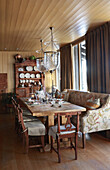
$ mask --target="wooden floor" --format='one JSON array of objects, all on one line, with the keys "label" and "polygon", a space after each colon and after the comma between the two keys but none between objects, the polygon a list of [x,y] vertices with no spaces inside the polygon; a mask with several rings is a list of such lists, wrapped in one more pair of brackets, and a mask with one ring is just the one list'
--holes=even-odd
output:
[{"label": "wooden floor", "polygon": [[14,115],[11,113],[6,113],[6,111],[2,111],[2,109],[0,109],[0,170],[60,170],[104,170],[108,169],[110,170],[110,141],[105,140],[104,138],[96,134],[91,134],[89,141],[88,139],[86,149],[82,149],[81,140],[79,137],[78,144],[78,160],[74,160],[74,150],[62,150],[61,153],[62,163],[57,163],[57,156],[55,152],[51,153],[50,152],[42,153],[38,151],[38,150],[34,148],[29,150],[29,154],[24,154],[22,146],[22,142],[21,140],[16,133],[14,129]]}]

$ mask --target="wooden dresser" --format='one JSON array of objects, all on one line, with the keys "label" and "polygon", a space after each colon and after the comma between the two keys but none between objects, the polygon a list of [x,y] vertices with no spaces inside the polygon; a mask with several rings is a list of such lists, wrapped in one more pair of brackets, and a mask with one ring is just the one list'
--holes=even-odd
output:
[{"label": "wooden dresser", "polygon": [[36,90],[40,90],[44,85],[44,81],[45,77],[44,78],[44,73],[42,73],[38,71],[36,66],[36,62],[35,60],[31,60],[27,59],[27,60],[21,63],[15,63],[15,90],[16,94],[20,97],[29,97],[32,92],[35,93]]}]

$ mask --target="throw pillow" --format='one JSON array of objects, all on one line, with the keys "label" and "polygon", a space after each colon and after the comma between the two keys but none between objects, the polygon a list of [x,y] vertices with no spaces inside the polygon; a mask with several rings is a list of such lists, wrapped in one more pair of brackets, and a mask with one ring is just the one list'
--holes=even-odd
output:
[{"label": "throw pillow", "polygon": [[55,94],[55,98],[61,98],[61,92],[57,89]]},{"label": "throw pillow", "polygon": [[69,97],[69,92],[64,92],[64,90],[61,94],[61,99],[62,97],[64,101],[68,101]]},{"label": "throw pillow", "polygon": [[87,100],[86,104],[87,110],[94,110],[100,107],[100,98],[96,99],[95,100],[92,96],[92,98]]}]

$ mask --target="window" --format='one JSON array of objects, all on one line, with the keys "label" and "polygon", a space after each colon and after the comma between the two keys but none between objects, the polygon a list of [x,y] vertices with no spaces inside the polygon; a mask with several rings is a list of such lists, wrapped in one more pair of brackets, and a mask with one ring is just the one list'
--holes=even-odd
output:
[{"label": "window", "polygon": [[74,46],[73,47],[73,78],[74,90],[78,90],[87,91],[87,74],[86,59],[86,45],[85,41],[82,41],[82,42]]},{"label": "window", "polygon": [[74,88],[75,90],[79,90],[79,63],[78,50],[78,45],[75,45],[73,48],[73,78]]},{"label": "window", "polygon": [[58,62],[58,66],[56,70],[56,83],[57,89],[61,90],[60,89],[60,53],[59,51]]}]

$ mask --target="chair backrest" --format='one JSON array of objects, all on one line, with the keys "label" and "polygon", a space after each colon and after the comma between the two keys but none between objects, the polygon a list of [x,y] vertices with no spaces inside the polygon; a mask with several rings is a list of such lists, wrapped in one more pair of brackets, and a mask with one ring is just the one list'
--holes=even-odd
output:
[{"label": "chair backrest", "polygon": [[[58,113],[54,115],[57,115],[58,127],[58,133],[66,131],[70,131],[77,130],[77,128],[72,126],[71,119],[72,115],[75,115],[75,113]],[[64,115],[67,120],[65,126],[64,130],[63,128],[62,130],[60,126],[61,124],[61,119],[62,115],[63,117]],[[78,114],[80,113],[76,113],[76,115]],[[78,124],[78,119],[77,122]]]},{"label": "chair backrest", "polygon": [[18,114],[17,111],[18,104],[14,98],[12,96],[12,103],[14,107],[14,111],[16,115]]},{"label": "chair backrest", "polygon": [[18,107],[18,112],[19,118],[22,128],[23,131],[27,130],[26,129],[25,124],[24,126],[23,115],[23,111],[20,106],[19,104]]},{"label": "chair backrest", "polygon": [[12,96],[12,103],[15,109],[16,103],[16,102],[14,98]]}]

